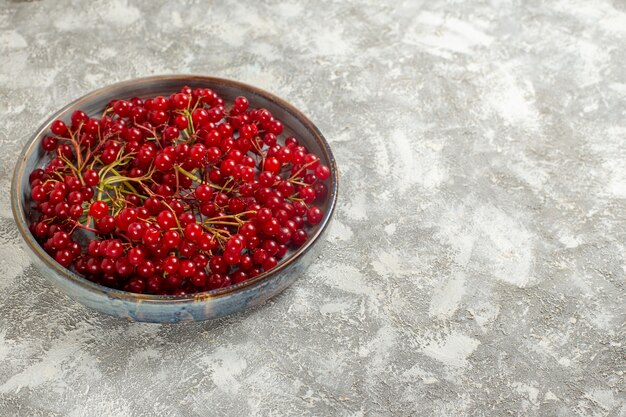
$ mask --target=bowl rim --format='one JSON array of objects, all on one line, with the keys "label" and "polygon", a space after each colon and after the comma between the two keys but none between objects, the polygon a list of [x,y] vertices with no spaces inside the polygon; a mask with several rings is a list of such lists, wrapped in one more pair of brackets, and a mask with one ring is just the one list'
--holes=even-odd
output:
[{"label": "bowl rim", "polygon": [[[22,148],[13,173],[11,184],[11,205],[13,216],[19,231],[30,250],[49,267],[58,272],[60,276],[90,291],[103,294],[113,298],[152,303],[164,303],[196,301],[222,297],[261,285],[293,264],[312,247],[327,228],[336,207],[338,190],[339,174],[335,158],[328,142],[314,123],[301,111],[285,100],[260,88],[238,81],[217,77],[195,74],[165,74],[131,79],[108,85],[90,92],[64,106],[43,122]],[[23,180],[25,162],[37,148],[39,137],[48,130],[51,123],[76,105],[80,109],[80,105],[110,91],[141,84],[149,84],[159,81],[173,81],[185,84],[193,84],[197,82],[219,84],[240,89],[261,96],[279,106],[304,125],[320,146],[331,172],[328,194],[328,208],[316,231],[307,242],[274,268],[246,281],[226,287],[199,293],[183,295],[166,295],[140,294],[111,288],[95,283],[60,265],[37,243],[29,229],[19,193],[19,187]]]}]

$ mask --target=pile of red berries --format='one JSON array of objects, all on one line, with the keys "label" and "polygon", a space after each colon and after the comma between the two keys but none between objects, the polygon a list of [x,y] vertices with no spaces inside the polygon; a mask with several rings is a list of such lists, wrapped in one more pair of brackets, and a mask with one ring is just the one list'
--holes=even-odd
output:
[{"label": "pile of red berries", "polygon": [[69,125],[60,119],[51,123],[51,134],[42,140],[41,147],[52,156],[45,167],[29,173],[34,221],[29,228],[43,248],[61,265],[105,286],[140,293],[180,295],[216,289],[245,281],[275,267],[290,249],[303,245],[308,239],[307,228],[320,222],[324,214],[317,204],[326,198],[330,170],[292,136],[280,141],[284,126],[266,109],[249,107],[249,101],[240,95],[229,109],[223,99],[210,89],[185,87],[168,98],[160,96],[148,99],[114,100],[107,106],[101,118],[91,118],[80,110],[73,112]]}]

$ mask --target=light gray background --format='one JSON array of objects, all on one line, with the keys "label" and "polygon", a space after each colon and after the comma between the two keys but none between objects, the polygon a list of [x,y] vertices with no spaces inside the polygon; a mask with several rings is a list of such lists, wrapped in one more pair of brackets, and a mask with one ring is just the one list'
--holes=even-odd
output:
[{"label": "light gray background", "polygon": [[[180,5],[164,1],[0,1],[0,416],[123,416],[244,415],[625,416],[624,281],[626,266],[626,2],[616,0],[504,1],[270,1],[198,1]],[[333,146],[341,171],[340,203],[320,259],[293,287],[262,307],[215,322],[170,326],[129,323],[93,313],[56,292],[33,267],[20,247],[8,204],[10,175],[23,142],[54,110],[95,88],[129,78],[164,73],[200,73],[236,79],[262,87],[292,102],[313,118]]]}]

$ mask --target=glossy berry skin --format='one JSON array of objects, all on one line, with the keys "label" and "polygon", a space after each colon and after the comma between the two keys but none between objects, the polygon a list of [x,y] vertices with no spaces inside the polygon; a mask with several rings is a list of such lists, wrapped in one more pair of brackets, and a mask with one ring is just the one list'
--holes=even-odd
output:
[{"label": "glossy berry skin", "polygon": [[107,215],[103,215],[96,223],[96,229],[102,233],[106,234],[111,232],[115,230],[115,219],[113,216]]},{"label": "glossy berry skin", "polygon": [[131,223],[127,226],[126,231],[128,238],[133,241],[139,241],[142,239],[145,229],[145,224],[141,222],[134,222],[132,223]]},{"label": "glossy berry skin", "polygon": [[129,250],[128,255],[128,260],[131,265],[136,266],[140,265],[143,261],[145,258],[147,254],[145,250],[140,246],[136,246]]},{"label": "glossy berry skin", "polygon": [[308,237],[307,233],[302,229],[298,229],[293,235],[292,237],[292,241],[294,245],[299,246],[303,245],[307,239]]},{"label": "glossy berry skin", "polygon": [[164,153],[159,153],[155,159],[154,164],[156,168],[157,169],[164,172],[172,169],[174,164],[174,158],[168,154]]},{"label": "glossy berry skin", "polygon": [[175,216],[172,212],[168,210],[163,210],[165,211],[160,212],[157,217],[157,222],[160,227],[164,229],[170,229],[176,226],[176,220]]},{"label": "glossy berry skin", "polygon": [[46,151],[48,152],[52,152],[53,151],[57,148],[58,144],[58,139],[55,137],[51,136],[47,136],[45,137],[44,137],[41,143],[42,148]]},{"label": "glossy berry skin", "polygon": [[244,97],[243,96],[239,96],[235,98],[233,107],[237,110],[238,113],[242,113],[246,111],[249,105],[249,104],[248,100]]},{"label": "glossy berry skin", "polygon": [[180,277],[184,278],[188,278],[194,275],[196,271],[196,266],[195,264],[192,260],[186,259],[181,261],[178,269],[178,273]]},{"label": "glossy berry skin", "polygon": [[84,183],[88,186],[93,186],[97,185],[99,181],[99,176],[98,174],[95,170],[89,169],[83,173],[83,179]]},{"label": "glossy berry skin", "polygon": [[108,214],[108,205],[103,201],[96,201],[90,205],[89,211],[89,215],[95,219],[101,219]]},{"label": "glossy berry skin", "polygon": [[185,238],[192,242],[196,242],[200,237],[202,233],[202,227],[197,223],[191,223],[193,224],[188,224],[185,228]]},{"label": "glossy berry skin", "polygon": [[65,267],[68,267],[71,263],[73,259],[73,257],[70,251],[68,250],[61,250],[56,253],[54,257],[56,261],[60,264]]},{"label": "glossy berry skin", "polygon": [[316,169],[315,168],[315,173],[316,177],[320,180],[325,180],[329,178],[330,176],[330,170],[327,166],[323,165],[318,165]]},{"label": "glossy berry skin", "polygon": [[195,196],[199,201],[204,202],[209,201],[213,194],[213,191],[211,187],[205,184],[201,184],[196,187],[195,192]]},{"label": "glossy berry skin", "polygon": [[175,230],[169,230],[164,233],[162,238],[162,242],[164,246],[170,249],[176,248],[181,242],[181,237],[179,232]]},{"label": "glossy berry skin", "polygon": [[308,209],[307,214],[307,220],[310,224],[314,225],[319,224],[323,217],[323,213],[321,209],[317,207],[313,206]]},{"label": "glossy berry skin", "polygon": [[265,170],[270,172],[275,173],[279,171],[281,165],[279,160],[275,157],[269,157],[271,158],[267,158],[265,162],[264,167]]},{"label": "glossy berry skin", "polygon": [[147,245],[155,245],[159,243],[160,239],[160,232],[157,228],[150,226],[148,226],[144,232],[142,238],[142,242]]},{"label": "glossy berry skin", "polygon": [[89,118],[86,113],[80,110],[77,110],[72,113],[71,118],[71,124],[74,129],[78,129],[79,128],[85,123],[89,120]]},{"label": "glossy berry skin", "polygon": [[63,121],[59,120],[55,120],[51,125],[50,129],[53,134],[59,136],[63,136],[67,135],[68,131],[68,129],[66,125]]}]

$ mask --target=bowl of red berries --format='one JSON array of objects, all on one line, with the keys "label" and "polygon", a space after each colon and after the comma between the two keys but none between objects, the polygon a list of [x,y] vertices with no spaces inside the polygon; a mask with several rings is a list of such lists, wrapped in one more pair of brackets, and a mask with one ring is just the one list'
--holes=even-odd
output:
[{"label": "bowl of red berries", "polygon": [[157,322],[199,321],[224,316],[264,302],[292,284],[315,258],[337,202],[338,172],[330,146],[313,123],[291,104],[258,88],[238,82],[205,76],[171,75],[137,79],[108,86],[88,94],[58,111],[35,132],[23,149],[14,172],[11,195],[14,218],[28,250],[41,273],[70,298],[101,312],[138,321]]}]

